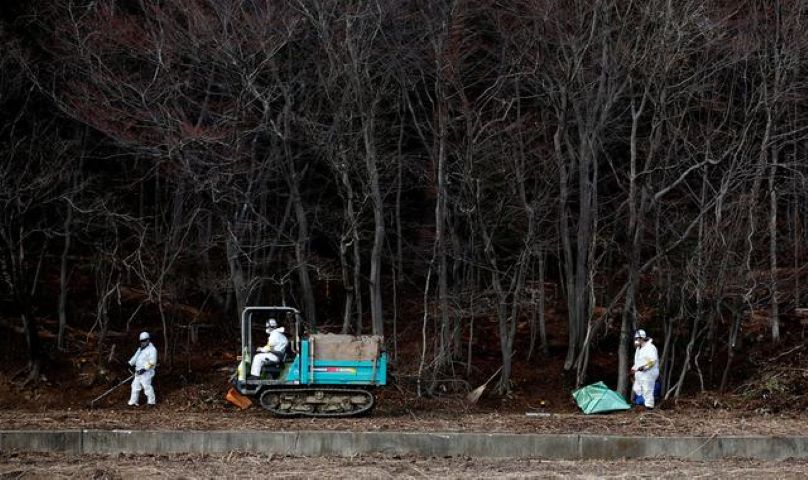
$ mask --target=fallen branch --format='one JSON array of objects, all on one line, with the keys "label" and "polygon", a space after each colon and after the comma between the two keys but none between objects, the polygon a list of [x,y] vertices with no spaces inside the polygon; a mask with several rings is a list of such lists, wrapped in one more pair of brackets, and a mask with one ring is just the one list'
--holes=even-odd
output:
[{"label": "fallen branch", "polygon": [[778,355],[768,360],[768,362],[773,362],[781,358],[782,357],[804,348],[806,344],[802,344]]}]

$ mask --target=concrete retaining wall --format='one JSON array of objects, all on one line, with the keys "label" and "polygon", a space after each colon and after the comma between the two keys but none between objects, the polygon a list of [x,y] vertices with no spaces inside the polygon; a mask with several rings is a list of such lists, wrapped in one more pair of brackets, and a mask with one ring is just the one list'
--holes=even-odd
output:
[{"label": "concrete retaining wall", "polygon": [[527,457],[561,459],[603,459],[660,457],[702,460],[735,457],[769,460],[792,458],[808,460],[808,437],[655,437],[651,438],[623,436],[456,433],[304,431],[296,432],[245,431],[177,431],[73,430],[69,431],[0,431],[0,451],[56,452],[72,454],[112,454],[225,453],[235,451],[297,456],[353,456],[367,454],[433,456],[507,457]]}]

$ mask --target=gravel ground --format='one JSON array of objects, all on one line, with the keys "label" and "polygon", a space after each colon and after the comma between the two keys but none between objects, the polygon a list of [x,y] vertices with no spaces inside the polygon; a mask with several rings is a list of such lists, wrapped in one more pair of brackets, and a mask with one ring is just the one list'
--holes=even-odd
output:
[{"label": "gravel ground", "polygon": [[605,415],[587,416],[580,414],[553,414],[549,416],[531,417],[522,414],[426,412],[422,411],[399,414],[377,412],[371,416],[352,419],[278,419],[259,409],[240,411],[233,409],[219,409],[211,411],[177,411],[169,406],[162,405],[152,409],[142,407],[135,409],[108,408],[92,410],[45,410],[40,412],[16,410],[0,410],[0,429],[80,429],[209,430],[281,430],[400,431],[534,433],[578,433],[669,436],[756,435],[778,436],[803,435],[808,431],[808,415],[760,415],[719,410],[693,410],[630,411]]},{"label": "gravel ground", "polygon": [[239,454],[221,455],[134,456],[130,455],[102,456],[97,455],[71,456],[52,454],[24,454],[16,455],[0,454],[0,478],[50,478],[136,479],[163,477],[174,478],[257,478],[271,473],[274,478],[294,479],[303,478],[422,478],[426,477],[455,478],[675,478],[689,477],[748,479],[768,478],[791,479],[804,478],[808,473],[808,462],[767,462],[736,460],[727,460],[708,462],[688,462],[676,460],[556,461],[517,459],[502,459],[389,457],[325,458],[275,457]]}]

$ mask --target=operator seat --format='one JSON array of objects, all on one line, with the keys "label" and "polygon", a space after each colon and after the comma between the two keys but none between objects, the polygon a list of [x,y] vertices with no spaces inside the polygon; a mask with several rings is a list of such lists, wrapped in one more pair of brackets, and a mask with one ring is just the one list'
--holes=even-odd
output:
[{"label": "operator seat", "polygon": [[284,368],[284,364],[289,362],[294,359],[294,352],[290,341],[282,353],[275,353],[275,355],[279,357],[279,361],[275,362],[268,362],[264,363],[261,370],[262,374],[266,374],[268,378],[277,379]]}]

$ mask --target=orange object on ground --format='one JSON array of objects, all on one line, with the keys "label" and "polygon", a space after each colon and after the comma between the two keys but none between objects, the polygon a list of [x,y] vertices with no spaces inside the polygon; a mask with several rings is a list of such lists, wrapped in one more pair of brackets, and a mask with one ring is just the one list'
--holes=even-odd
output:
[{"label": "orange object on ground", "polygon": [[252,404],[252,400],[245,396],[241,394],[233,388],[231,387],[228,391],[225,398],[229,402],[241,409],[245,409],[249,408]]}]

